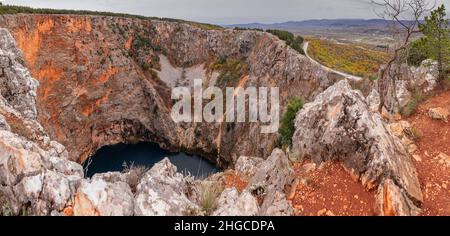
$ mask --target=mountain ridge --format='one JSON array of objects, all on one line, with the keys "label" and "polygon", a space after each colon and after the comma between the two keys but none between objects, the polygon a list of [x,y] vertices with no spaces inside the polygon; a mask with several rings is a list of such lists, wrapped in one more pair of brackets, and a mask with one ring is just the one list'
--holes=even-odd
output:
[{"label": "mountain ridge", "polygon": [[[231,28],[252,28],[267,29],[271,28],[284,29],[303,29],[314,28],[336,28],[359,27],[384,27],[395,22],[383,19],[374,19],[344,18],[342,19],[315,19],[299,21],[291,21],[272,23],[258,23],[258,22],[243,24],[237,24],[223,25],[224,27]],[[410,23],[413,21],[402,21],[405,22]]]}]

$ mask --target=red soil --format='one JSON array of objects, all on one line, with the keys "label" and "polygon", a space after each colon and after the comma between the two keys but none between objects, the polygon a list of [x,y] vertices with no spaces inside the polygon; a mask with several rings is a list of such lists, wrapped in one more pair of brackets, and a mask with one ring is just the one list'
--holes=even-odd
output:
[{"label": "red soil", "polygon": [[349,173],[338,163],[328,163],[308,173],[302,173],[302,164],[296,164],[294,167],[296,173],[296,177],[301,180],[298,185],[292,200],[296,215],[303,216],[364,216],[370,216],[375,215],[374,209],[375,203],[374,192],[367,192],[361,184],[353,179]]},{"label": "red soil", "polygon": [[419,106],[417,113],[413,116],[407,119],[420,135],[417,145],[419,150],[415,154],[420,156],[420,160],[413,160],[418,172],[423,194],[424,194],[423,215],[430,216],[443,215],[450,216],[450,167],[443,164],[437,156],[442,153],[450,156],[450,124],[443,121],[432,120],[427,113],[430,108],[442,107],[450,110],[450,91],[446,91],[426,101]]}]

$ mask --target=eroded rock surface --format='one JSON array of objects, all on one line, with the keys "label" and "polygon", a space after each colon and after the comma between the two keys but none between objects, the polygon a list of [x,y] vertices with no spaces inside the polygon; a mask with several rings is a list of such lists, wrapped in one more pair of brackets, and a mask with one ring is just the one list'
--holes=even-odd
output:
[{"label": "eroded rock surface", "polygon": [[249,192],[245,191],[241,194],[239,194],[238,190],[234,188],[225,189],[219,197],[217,205],[220,207],[212,214],[218,216],[254,216],[258,215],[259,209],[258,203],[256,198]]},{"label": "eroded rock surface", "polygon": [[198,208],[195,203],[191,202],[186,195],[188,192],[188,185],[194,181],[191,177],[186,177],[179,173],[177,173],[177,168],[167,159],[165,159],[158,163],[148,172],[145,175],[139,184],[137,190],[135,208],[135,215],[146,216],[166,216],[164,215],[179,216],[184,215],[187,210],[194,208]]},{"label": "eroded rock surface", "polygon": [[17,48],[14,40],[7,30],[0,29],[0,47],[1,69],[0,81],[1,87],[0,104],[0,202],[2,213],[7,212],[12,215],[24,214],[41,215],[50,215],[52,211],[61,212],[66,206],[71,204],[71,199],[83,177],[82,166],[74,162],[68,161],[68,153],[62,145],[50,139],[36,120],[36,111],[35,96],[38,83],[33,79],[25,68],[21,52]]},{"label": "eroded rock surface", "polygon": [[[417,96],[422,96],[434,90],[438,84],[438,77],[437,62],[430,60],[424,60],[419,67],[410,67],[405,64],[393,67],[389,80],[394,79],[396,83],[388,83],[385,88],[387,91],[385,101],[385,109],[391,113],[401,112],[410,102],[416,102]],[[380,92],[378,86],[378,80],[375,84],[377,93]],[[379,99],[379,96],[375,99]]]},{"label": "eroded rock surface", "polygon": [[83,180],[76,194],[73,207],[74,215],[77,216],[132,216],[134,213],[134,198],[129,185],[124,182],[107,182],[101,179],[94,179],[92,180]]},{"label": "eroded rock surface", "polygon": [[407,151],[398,138],[393,135],[388,131],[379,114],[371,112],[362,94],[358,91],[352,90],[347,81],[343,80],[334,85],[318,96],[313,102],[306,104],[302,110],[298,113],[295,121],[296,131],[293,137],[294,150],[302,155],[309,157],[317,163],[328,161],[338,161],[368,189],[374,189],[379,188],[378,196],[388,196],[381,199],[385,200],[378,208],[380,214],[386,215],[392,212],[398,215],[417,215],[419,211],[418,207],[422,201],[422,193],[415,168]]},{"label": "eroded rock surface", "polygon": [[[70,154],[65,147],[49,137],[35,117],[36,102],[33,96],[36,92],[37,83],[25,69],[20,51],[16,49],[14,39],[6,30],[0,30],[0,50],[2,71],[12,71],[12,74],[2,73],[0,81],[4,84],[0,98],[0,214],[13,215],[93,216],[166,215],[202,215],[206,212],[202,207],[199,186],[210,182],[217,183],[222,191],[218,193],[214,215],[266,215],[271,214],[286,215],[292,213],[286,202],[283,190],[292,171],[289,166],[287,158],[282,151],[277,150],[266,160],[254,157],[241,157],[237,163],[237,173],[252,180],[252,185],[240,193],[235,189],[222,189],[220,181],[211,179],[197,180],[177,172],[177,168],[167,159],[156,164],[149,170],[143,169],[133,169],[125,173],[113,172],[94,175],[91,179],[85,178],[82,166],[70,160]],[[25,98],[21,100],[14,96],[21,96]]]},{"label": "eroded rock surface", "polygon": [[[192,86],[194,78],[203,77],[204,85],[235,86],[279,87],[281,107],[285,107],[290,98],[297,97],[312,98],[338,79],[291,48],[272,34],[246,30],[207,30],[187,24],[154,20],[132,19],[116,17],[94,16],[21,14],[0,16],[0,26],[8,29],[17,41],[24,54],[24,59],[32,75],[41,83],[36,92],[38,119],[53,139],[63,144],[69,150],[69,159],[81,162],[102,146],[120,142],[143,141],[155,142],[172,151],[186,150],[208,157],[222,167],[231,167],[241,155],[266,157],[270,155],[278,138],[276,134],[261,135],[260,123],[217,124],[213,123],[177,124],[172,121],[170,114],[172,103],[170,96],[172,86]],[[213,66],[228,60],[237,61],[243,69],[237,78],[219,81],[221,71]],[[235,145],[244,140],[245,144]]]}]

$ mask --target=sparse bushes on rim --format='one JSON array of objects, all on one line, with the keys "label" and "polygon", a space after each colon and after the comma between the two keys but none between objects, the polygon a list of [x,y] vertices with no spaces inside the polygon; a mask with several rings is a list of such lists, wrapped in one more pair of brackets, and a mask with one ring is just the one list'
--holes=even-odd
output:
[{"label": "sparse bushes on rim", "polygon": [[98,11],[78,10],[51,9],[43,8],[34,8],[22,6],[8,5],[0,5],[0,15],[9,14],[17,14],[21,13],[30,14],[63,14],[84,15],[105,16],[118,17],[139,19],[148,20],[159,20],[163,21],[183,23],[191,25],[191,26],[205,30],[220,30],[224,29],[223,27],[216,25],[211,24],[194,22],[190,21],[169,18],[149,17],[139,15],[127,14],[123,13],[103,12]]},{"label": "sparse bushes on rim", "polygon": [[279,30],[274,30],[270,29],[266,31],[266,32],[270,33],[276,36],[280,39],[286,42],[286,44],[298,52],[303,55],[305,55],[305,53],[302,47],[303,41],[304,43],[304,38],[300,36],[296,36],[292,33],[287,31]]},{"label": "sparse bushes on rim", "polygon": [[280,137],[279,144],[280,147],[288,147],[292,146],[292,136],[294,135],[295,129],[295,118],[298,111],[303,108],[304,103],[304,99],[302,98],[295,98],[291,100],[290,100],[288,104],[287,109],[281,120],[280,128],[279,129],[279,133]]},{"label": "sparse bushes on rim", "polygon": [[126,173],[127,183],[129,184],[132,191],[134,193],[136,192],[138,184],[145,174],[145,173],[150,169],[144,166],[136,165],[134,163],[128,164],[125,161],[122,166],[123,166],[123,173]]}]

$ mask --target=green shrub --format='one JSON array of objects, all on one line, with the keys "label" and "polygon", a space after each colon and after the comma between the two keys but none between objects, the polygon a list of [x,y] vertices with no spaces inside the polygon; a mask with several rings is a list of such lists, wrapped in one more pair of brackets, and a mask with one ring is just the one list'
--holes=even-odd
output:
[{"label": "green shrub", "polygon": [[281,124],[279,129],[280,141],[280,145],[281,147],[292,146],[292,138],[294,134],[295,130],[295,123],[294,125],[296,115],[301,108],[302,110],[304,103],[304,99],[302,98],[295,98],[291,100],[290,100],[288,104],[287,109],[281,120]]},{"label": "green shrub", "polygon": [[227,87],[234,87],[238,82],[241,77],[247,72],[248,68],[247,64],[241,60],[237,59],[220,58],[216,63],[213,63],[210,67],[210,69],[220,71],[220,75],[218,77],[217,82],[217,86],[224,90]]},{"label": "green shrub", "polygon": [[286,44],[298,52],[304,55],[305,55],[305,53],[302,47],[303,41],[304,43],[304,38],[300,36],[296,36],[292,33],[287,31],[279,30],[274,30],[270,29],[266,31],[266,32],[270,33],[276,36],[280,39],[286,42]]},{"label": "green shrub", "polygon": [[424,41],[422,38],[411,43],[410,44],[408,47],[408,53],[407,60],[409,65],[418,66],[425,60],[428,58],[429,58],[429,56],[426,52],[425,48]]}]

